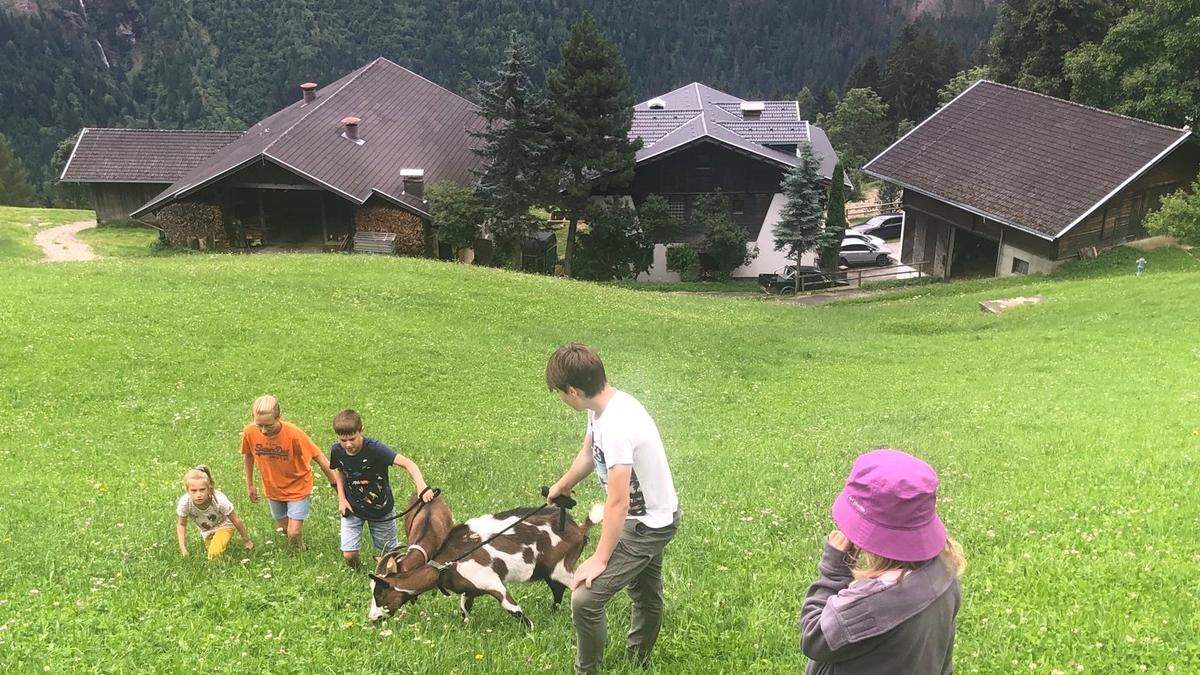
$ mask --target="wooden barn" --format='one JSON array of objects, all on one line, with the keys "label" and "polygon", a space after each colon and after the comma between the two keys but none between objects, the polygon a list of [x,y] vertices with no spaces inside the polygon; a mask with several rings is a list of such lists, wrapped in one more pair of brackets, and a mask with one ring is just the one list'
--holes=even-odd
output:
[{"label": "wooden barn", "polygon": [[220,131],[84,128],[80,133],[60,179],[64,181],[84,183],[90,187],[98,223],[105,224],[130,221],[130,214],[241,135],[240,131]]},{"label": "wooden barn", "polygon": [[902,187],[905,216],[901,257],[904,264],[922,264],[929,273],[942,277],[1024,274],[1050,271],[1064,260],[1143,236],[1142,218],[1158,206],[1163,196],[1189,184],[1200,169],[1200,147],[1190,129],[1164,126],[981,79],[863,167],[866,173]]},{"label": "wooden barn", "polygon": [[[366,232],[382,233],[397,253],[434,256],[437,248],[424,195],[425,185],[442,180],[466,184],[478,162],[471,133],[484,125],[473,103],[381,57],[321,88],[311,82],[299,86],[295,102],[240,133],[212,132],[136,132],[129,130],[86,130],[62,178],[98,185],[109,157],[123,157],[122,184],[143,189],[152,183],[128,181],[136,165],[154,165],[156,180],[171,174],[174,179],[127,211],[129,217],[158,228],[169,242],[219,248],[278,245],[290,248],[342,248],[353,235]],[[111,213],[123,213],[132,199],[146,195],[127,186]],[[137,139],[179,138],[178,144],[167,148],[147,142],[133,149]],[[215,141],[187,146],[187,139],[219,139],[226,141],[214,149]]]},{"label": "wooden barn", "polygon": [[[644,147],[636,154],[635,175],[628,193],[637,205],[653,193],[666,198],[676,219],[682,226],[678,243],[696,241],[703,235],[692,222],[692,210],[697,196],[718,191],[728,197],[732,219],[746,230],[747,246],[759,252],[751,262],[733,271],[734,277],[753,277],[762,272],[777,272],[791,262],[774,249],[772,230],[786,201],[780,191],[783,175],[799,162],[800,147],[808,145],[820,162],[820,174],[828,183],[838,159],[824,131],[800,117],[796,101],[748,101],[698,83],[692,83],[635,105],[630,136],[641,139]],[[643,280],[677,280],[679,275],[666,269],[666,246],[658,245],[654,253],[654,264]]]}]

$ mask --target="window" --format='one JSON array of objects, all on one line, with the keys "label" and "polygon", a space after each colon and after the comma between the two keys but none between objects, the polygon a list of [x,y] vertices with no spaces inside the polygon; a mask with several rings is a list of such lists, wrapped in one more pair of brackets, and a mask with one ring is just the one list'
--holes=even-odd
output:
[{"label": "window", "polygon": [[866,252],[872,250],[868,245],[860,243],[855,243],[853,244],[846,244],[840,247],[842,252]]},{"label": "window", "polygon": [[668,199],[668,207],[669,215],[678,223],[684,222],[685,217],[685,209],[686,203],[684,197],[677,196],[673,196]]},{"label": "window", "polygon": [[1013,257],[1011,271],[1014,274],[1018,274],[1027,275],[1029,272],[1029,262],[1022,259]]},{"label": "window", "polygon": [[1114,206],[1106,207],[1103,217],[1103,221],[1101,233],[1101,240],[1105,240],[1111,238],[1115,233],[1117,222],[1118,209]]}]

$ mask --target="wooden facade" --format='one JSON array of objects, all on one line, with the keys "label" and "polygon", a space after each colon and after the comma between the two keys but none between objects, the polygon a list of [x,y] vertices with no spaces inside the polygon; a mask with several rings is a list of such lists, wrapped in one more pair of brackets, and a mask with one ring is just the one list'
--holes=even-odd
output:
[{"label": "wooden facade", "polygon": [[746,153],[739,152],[717,143],[701,141],[637,166],[631,192],[636,205],[653,193],[668,199],[673,215],[681,222],[680,242],[696,239],[703,235],[691,222],[695,199],[702,194],[719,192],[728,196],[733,220],[747,232],[747,240],[752,241],[757,237],[775,193],[779,192],[785,169]]},{"label": "wooden facade", "polygon": [[90,184],[97,221],[101,225],[127,222],[131,220],[129,214],[158,194],[167,187],[167,183],[138,183],[96,182]]}]

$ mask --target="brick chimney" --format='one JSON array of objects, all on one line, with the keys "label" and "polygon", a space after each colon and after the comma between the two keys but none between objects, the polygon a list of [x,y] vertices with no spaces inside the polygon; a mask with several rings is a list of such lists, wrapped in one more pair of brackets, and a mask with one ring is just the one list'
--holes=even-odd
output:
[{"label": "brick chimney", "polygon": [[303,101],[306,103],[310,103],[315,100],[316,94],[317,84],[312,82],[307,82],[300,85],[302,92]]},{"label": "brick chimney", "polygon": [[358,117],[349,116],[342,119],[340,123],[344,126],[344,131],[343,135],[348,139],[357,143],[361,143],[358,134],[358,128],[361,121]]},{"label": "brick chimney", "polygon": [[415,197],[424,201],[424,173],[423,169],[401,169],[400,173],[403,183],[403,190],[402,194],[406,194]]}]

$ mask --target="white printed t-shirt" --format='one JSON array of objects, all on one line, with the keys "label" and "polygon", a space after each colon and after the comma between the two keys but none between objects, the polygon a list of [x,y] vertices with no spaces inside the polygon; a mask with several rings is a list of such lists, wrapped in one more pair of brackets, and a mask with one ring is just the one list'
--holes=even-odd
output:
[{"label": "white printed t-shirt", "polygon": [[599,483],[607,489],[608,467],[618,465],[631,465],[629,519],[635,519],[648,527],[659,528],[670,525],[678,508],[678,500],[662,442],[657,427],[650,415],[638,401],[627,393],[617,390],[598,418],[594,411],[588,411],[588,428],[592,441],[592,454]]},{"label": "white printed t-shirt", "polygon": [[188,517],[194,521],[202,537],[208,537],[218,529],[234,527],[228,516],[235,512],[234,504],[221,492],[214,489],[214,493],[206,509],[198,508],[187,493],[183,494],[177,502],[177,516],[182,517]]}]

